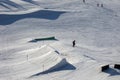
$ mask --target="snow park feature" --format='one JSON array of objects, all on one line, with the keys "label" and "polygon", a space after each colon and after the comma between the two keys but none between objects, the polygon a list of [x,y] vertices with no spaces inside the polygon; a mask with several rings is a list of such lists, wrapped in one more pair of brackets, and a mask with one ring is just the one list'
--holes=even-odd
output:
[{"label": "snow park feature", "polygon": [[109,65],[105,65],[104,67],[103,65],[101,71],[104,71],[109,69]]},{"label": "snow park feature", "polygon": [[[120,0],[0,0],[0,80],[120,80],[120,71],[119,67],[120,61]],[[76,41],[75,47],[73,47],[72,41]]]},{"label": "snow park feature", "polygon": [[115,63],[114,68],[119,69],[120,69],[120,64],[116,64]]},{"label": "snow park feature", "polygon": [[54,40],[58,40],[54,37],[47,37],[45,38],[37,38],[30,41],[28,42],[34,42],[43,41]]}]

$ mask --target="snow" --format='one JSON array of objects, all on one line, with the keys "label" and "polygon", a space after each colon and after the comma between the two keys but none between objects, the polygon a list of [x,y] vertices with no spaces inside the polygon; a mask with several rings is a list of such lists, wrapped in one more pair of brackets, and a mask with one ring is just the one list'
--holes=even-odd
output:
[{"label": "snow", "polygon": [[[114,64],[120,64],[120,22],[119,24],[120,18],[120,0],[86,0],[86,3],[83,3],[82,0],[0,0],[0,80],[120,80],[120,70],[114,68]],[[44,38],[54,36],[58,41],[48,41],[28,42],[37,38]],[[101,72],[101,67],[108,64],[109,63],[110,67],[106,72]],[[72,44],[72,40],[76,40],[76,45],[73,49]],[[97,3],[105,5],[102,7],[97,7]]]}]

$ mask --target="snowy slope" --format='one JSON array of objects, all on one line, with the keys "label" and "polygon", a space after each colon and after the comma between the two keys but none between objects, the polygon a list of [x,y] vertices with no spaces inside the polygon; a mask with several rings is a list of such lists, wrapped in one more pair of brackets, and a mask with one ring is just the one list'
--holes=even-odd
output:
[{"label": "snowy slope", "polygon": [[[120,18],[120,0],[86,0],[86,4],[81,0],[0,0],[0,80],[120,80],[120,70],[113,68],[114,64],[120,64],[120,22],[119,24]],[[54,41],[54,40],[34,42],[28,42],[34,39],[39,38],[52,37],[50,36],[54,36],[58,40]],[[101,72],[101,66],[108,65],[106,64],[110,64],[110,69],[105,72]],[[74,49],[72,46],[72,41],[76,39],[76,46]],[[97,7],[98,3],[103,5],[103,7]]]}]

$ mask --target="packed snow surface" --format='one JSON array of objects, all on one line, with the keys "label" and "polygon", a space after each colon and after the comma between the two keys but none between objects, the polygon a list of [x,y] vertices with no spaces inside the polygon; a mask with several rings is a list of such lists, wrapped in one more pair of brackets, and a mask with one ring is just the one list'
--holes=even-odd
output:
[{"label": "packed snow surface", "polygon": [[[85,0],[85,4],[82,0],[0,0],[0,80],[120,80],[120,70],[115,68],[114,69],[114,64],[120,64],[120,0]],[[57,39],[55,40],[50,40],[34,42],[29,41],[39,38],[45,38],[53,36]],[[101,71],[101,67],[109,64],[110,68],[104,72]],[[72,41],[76,39],[76,46],[72,48]],[[103,6],[100,5],[103,4]]]}]

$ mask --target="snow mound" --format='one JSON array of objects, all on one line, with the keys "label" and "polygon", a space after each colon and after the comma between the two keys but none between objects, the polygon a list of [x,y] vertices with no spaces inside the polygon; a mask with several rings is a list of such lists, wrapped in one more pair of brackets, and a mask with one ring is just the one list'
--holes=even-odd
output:
[{"label": "snow mound", "polygon": [[[41,46],[43,47],[32,49],[24,50],[17,53],[16,52],[16,57],[15,55],[13,61],[11,60],[9,61],[14,63],[4,65],[0,67],[1,72],[2,70],[1,74],[2,76],[9,75],[15,75],[19,77],[21,76],[30,77],[31,75],[33,76],[37,76],[37,75],[49,73],[57,71],[66,70],[74,70],[75,68],[75,67],[67,62],[65,58],[61,58],[63,57],[57,53],[56,50],[55,50],[52,48],[46,45]],[[6,75],[6,70],[8,71]],[[66,67],[68,68],[65,68]]]},{"label": "snow mound", "polygon": [[64,70],[75,70],[76,68],[74,66],[67,62],[65,58],[63,58],[60,62],[46,70],[42,72],[32,75],[31,77],[37,76],[50,73],[53,72]]}]

